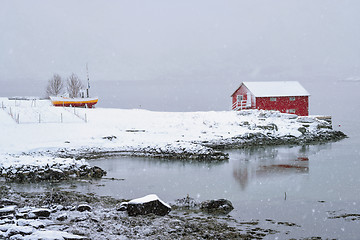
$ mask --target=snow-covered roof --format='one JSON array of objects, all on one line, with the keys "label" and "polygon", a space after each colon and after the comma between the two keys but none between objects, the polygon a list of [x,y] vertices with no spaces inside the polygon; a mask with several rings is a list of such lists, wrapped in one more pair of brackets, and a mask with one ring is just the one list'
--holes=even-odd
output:
[{"label": "snow-covered roof", "polygon": [[270,82],[243,82],[243,83],[255,97],[269,97],[292,96],[308,96],[310,95],[300,83],[296,81],[274,81]]}]

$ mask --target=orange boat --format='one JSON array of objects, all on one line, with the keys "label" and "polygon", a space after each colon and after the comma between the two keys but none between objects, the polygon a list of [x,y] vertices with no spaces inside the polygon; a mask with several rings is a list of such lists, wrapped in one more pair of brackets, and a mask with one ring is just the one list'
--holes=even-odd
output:
[{"label": "orange boat", "polygon": [[78,107],[93,108],[96,103],[98,102],[98,98],[75,98],[57,97],[50,97],[51,101],[54,106],[69,107]]}]

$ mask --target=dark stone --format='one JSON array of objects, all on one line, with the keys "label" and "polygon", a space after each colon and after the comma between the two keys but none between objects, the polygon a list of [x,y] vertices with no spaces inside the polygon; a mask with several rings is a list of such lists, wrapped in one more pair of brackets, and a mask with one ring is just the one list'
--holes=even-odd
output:
[{"label": "dark stone", "polygon": [[47,169],[44,173],[43,176],[43,180],[61,180],[66,179],[66,176],[63,171],[62,171],[58,169],[57,169],[49,168],[51,169]]},{"label": "dark stone", "polygon": [[117,137],[115,136],[106,136],[102,138],[105,139],[112,141],[113,139],[117,139]]},{"label": "dark stone", "polygon": [[100,178],[106,175],[106,171],[105,171],[100,168],[96,166],[91,167],[86,165],[84,165],[80,167],[78,172],[77,173],[78,176],[81,177],[96,178]]},{"label": "dark stone", "polygon": [[305,127],[304,127],[297,128],[299,129],[297,130],[303,134],[305,134],[307,131]]},{"label": "dark stone", "polygon": [[128,202],[127,207],[127,212],[129,216],[146,215],[152,213],[160,216],[164,216],[170,212],[172,208],[158,198],[157,196],[153,194],[154,195],[149,195],[142,198],[132,200],[132,201]]},{"label": "dark stone", "polygon": [[32,219],[44,217],[44,218],[48,218],[50,216],[51,212],[51,210],[47,209],[36,209],[31,211],[27,214],[28,218]]},{"label": "dark stone", "polygon": [[204,210],[210,213],[221,214],[227,214],[233,210],[234,208],[232,204],[229,200],[223,199],[219,199],[215,200],[211,200],[205,201],[201,203],[200,209]]},{"label": "dark stone", "polygon": [[189,194],[187,197],[180,199],[175,200],[175,202],[178,207],[189,208],[193,208],[198,207],[199,203],[194,200],[196,199],[189,197]]},{"label": "dark stone", "polygon": [[82,204],[77,207],[77,211],[83,212],[86,211],[91,211],[91,207],[89,205],[85,204]]},{"label": "dark stone", "polygon": [[56,219],[56,220],[61,221],[65,221],[68,217],[66,213],[59,215]]}]

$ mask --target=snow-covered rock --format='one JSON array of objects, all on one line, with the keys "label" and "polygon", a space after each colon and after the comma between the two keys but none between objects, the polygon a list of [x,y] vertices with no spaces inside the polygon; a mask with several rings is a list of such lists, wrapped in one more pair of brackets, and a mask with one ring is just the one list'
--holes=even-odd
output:
[{"label": "snow-covered rock", "polygon": [[59,231],[44,230],[42,231],[37,231],[28,236],[24,237],[24,240],[33,240],[37,239],[48,240],[83,240],[88,239],[87,237],[76,235],[65,232]]},{"label": "snow-covered rock", "polygon": [[141,198],[134,199],[130,201],[126,204],[127,208],[127,212],[129,216],[146,215],[152,213],[158,215],[163,216],[167,214],[171,211],[171,207],[166,203],[161,200],[158,196],[154,194],[150,194]]},{"label": "snow-covered rock", "polygon": [[0,216],[4,216],[12,214],[15,214],[15,210],[17,206],[15,205],[10,205],[12,206],[8,206],[0,208]]},{"label": "snow-covered rock", "polygon": [[81,204],[77,206],[77,211],[83,212],[86,211],[91,211],[91,209],[92,209],[90,205],[86,204]]},{"label": "snow-covered rock", "polygon": [[32,209],[29,213],[28,211],[27,217],[30,219],[43,218],[48,218],[50,216],[51,212],[51,210],[49,209],[42,208],[38,208],[33,210]]}]

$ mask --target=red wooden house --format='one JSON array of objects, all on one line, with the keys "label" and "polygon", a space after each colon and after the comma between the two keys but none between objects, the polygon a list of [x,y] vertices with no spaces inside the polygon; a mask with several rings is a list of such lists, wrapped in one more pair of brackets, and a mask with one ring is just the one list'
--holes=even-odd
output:
[{"label": "red wooden house", "polygon": [[309,98],[310,94],[296,81],[281,81],[277,82],[243,82],[237,90],[231,95],[232,99],[232,110],[254,109],[273,110],[277,110],[283,113],[290,113],[302,116],[307,116],[309,113]]}]

